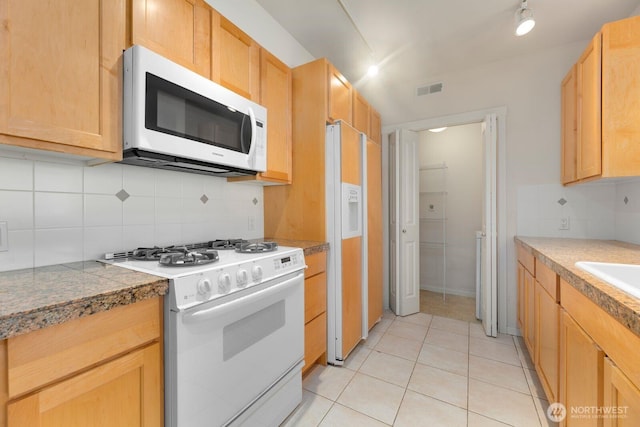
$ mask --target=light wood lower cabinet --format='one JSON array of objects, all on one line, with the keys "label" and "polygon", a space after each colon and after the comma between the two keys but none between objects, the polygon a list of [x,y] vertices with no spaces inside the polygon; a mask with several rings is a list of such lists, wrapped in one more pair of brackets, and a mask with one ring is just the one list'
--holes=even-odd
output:
[{"label": "light wood lower cabinet", "polygon": [[92,426],[96,427],[127,426],[161,426],[162,408],[158,399],[161,382],[160,345],[156,343],[142,349],[134,351],[83,373],[44,388],[28,396],[8,404],[8,426],[32,426],[51,427]]},{"label": "light wood lower cabinet", "polygon": [[562,425],[569,427],[574,426],[599,426],[599,420],[595,418],[582,418],[572,417],[572,412],[586,407],[597,408],[601,407],[603,402],[602,392],[604,353],[576,322],[566,312],[562,310],[560,334],[560,370],[561,374],[560,381],[560,400],[565,406],[567,410],[567,415]]},{"label": "light wood lower cabinet", "polygon": [[326,365],[327,328],[326,311],[327,304],[326,273],[326,252],[323,252],[304,257],[308,267],[305,273],[305,334],[304,338],[305,344],[305,349],[303,373],[306,373],[317,362]]},{"label": "light wood lower cabinet", "polygon": [[551,297],[542,286],[536,281],[535,293],[536,317],[536,349],[535,366],[540,380],[550,402],[556,402],[558,398],[559,368],[558,369],[559,339],[559,321],[560,307],[556,302],[555,298]]},{"label": "light wood lower cabinet", "polygon": [[604,368],[604,407],[611,416],[604,417],[604,427],[625,427],[640,426],[640,389],[629,380],[619,368],[615,365],[611,359],[605,357]]},{"label": "light wood lower cabinet", "polygon": [[132,426],[157,427],[163,425],[162,310],[162,297],[157,297],[7,339],[0,344],[0,360],[5,359],[0,376],[3,391],[0,396],[6,417],[8,427],[43,426]]},{"label": "light wood lower cabinet", "polygon": [[533,275],[529,271],[525,269],[523,286],[525,303],[524,327],[523,334],[525,343],[534,362],[536,353],[535,348],[535,325],[535,280]]},{"label": "light wood lower cabinet", "polygon": [[[537,373],[549,403],[560,402],[566,407],[566,416],[559,424],[564,427],[583,426],[640,426],[640,366],[638,354],[640,347],[640,338],[627,327],[545,264],[542,257],[534,256],[519,243],[516,244],[518,264],[518,320]],[[530,329],[528,312],[531,305],[534,310],[534,327]],[[533,329],[535,338],[532,351],[527,337]],[[529,291],[531,281],[535,284],[533,295]]]}]

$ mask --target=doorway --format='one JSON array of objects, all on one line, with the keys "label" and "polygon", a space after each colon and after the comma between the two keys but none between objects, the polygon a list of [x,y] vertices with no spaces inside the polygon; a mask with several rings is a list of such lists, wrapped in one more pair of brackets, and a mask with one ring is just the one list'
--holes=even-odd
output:
[{"label": "doorway", "polygon": [[[506,222],[497,220],[506,217],[506,198],[505,183],[498,178],[504,176],[506,168],[506,108],[500,107],[487,110],[483,110],[407,123],[383,129],[383,133],[388,134],[387,156],[383,158],[383,172],[390,177],[389,183],[383,182],[383,199],[385,221],[391,226],[385,232],[385,242],[418,242],[419,238],[411,235],[403,220],[405,216],[411,220],[418,217],[418,201],[419,191],[415,190],[415,196],[408,194],[418,187],[418,170],[408,166],[411,162],[411,156],[401,155],[398,147],[403,147],[417,138],[418,132],[433,128],[483,122],[484,157],[482,224],[482,286],[484,291],[481,300],[481,305],[484,329],[487,335],[496,336],[499,324],[506,328],[507,309],[506,303]],[[385,299],[385,303],[391,305],[391,290],[395,289],[394,300],[402,300],[404,295],[414,295],[419,292],[420,280],[406,280],[406,277],[417,277],[418,263],[414,263],[416,271],[407,273],[400,268],[390,269],[392,260],[395,266],[400,266],[403,261],[400,250],[392,250],[395,246],[391,244],[385,247]],[[406,188],[398,184],[402,179],[415,185]],[[393,213],[401,220],[394,225],[389,222]],[[414,152],[417,159],[417,148]],[[390,178],[396,175],[396,180]],[[397,306],[401,301],[395,301]]]},{"label": "doorway", "polygon": [[432,314],[472,322],[477,320],[480,299],[476,300],[479,260],[477,233],[482,229],[483,185],[483,139],[481,123],[470,123],[450,127],[418,132],[420,239],[420,311]]}]

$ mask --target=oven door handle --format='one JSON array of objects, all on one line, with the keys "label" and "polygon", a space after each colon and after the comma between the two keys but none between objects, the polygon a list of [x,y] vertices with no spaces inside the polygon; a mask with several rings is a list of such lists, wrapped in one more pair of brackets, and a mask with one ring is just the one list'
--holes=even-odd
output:
[{"label": "oven door handle", "polygon": [[224,315],[246,304],[250,304],[278,293],[285,292],[294,287],[303,285],[304,273],[300,272],[293,277],[283,282],[264,289],[216,306],[206,309],[185,314],[182,320],[186,323],[194,323],[209,320],[209,319]]}]

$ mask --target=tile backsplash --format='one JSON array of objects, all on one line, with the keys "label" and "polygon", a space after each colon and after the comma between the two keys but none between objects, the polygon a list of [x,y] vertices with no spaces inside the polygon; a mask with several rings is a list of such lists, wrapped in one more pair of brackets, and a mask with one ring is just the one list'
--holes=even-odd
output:
[{"label": "tile backsplash", "polygon": [[616,187],[615,197],[616,215],[616,239],[636,244],[640,244],[640,179],[632,179],[619,183]]},{"label": "tile backsplash", "polygon": [[[632,178],[624,180],[596,182],[567,187],[557,184],[523,186],[518,189],[517,209],[518,213],[517,234],[532,236],[607,239],[614,239],[640,245],[640,178]],[[569,218],[569,230],[560,230],[561,218]]]},{"label": "tile backsplash", "polygon": [[205,241],[217,238],[263,238],[264,226],[263,190],[261,186],[239,183],[227,183],[226,179],[214,177],[117,164],[108,164],[90,167],[43,161],[0,157],[0,220],[8,223],[9,251],[0,252],[0,271],[99,258],[106,252],[125,250],[143,246]]}]

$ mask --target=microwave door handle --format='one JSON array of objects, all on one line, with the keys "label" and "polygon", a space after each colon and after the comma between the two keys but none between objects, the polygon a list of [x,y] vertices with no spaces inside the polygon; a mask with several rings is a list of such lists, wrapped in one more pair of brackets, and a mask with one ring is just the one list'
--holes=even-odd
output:
[{"label": "microwave door handle", "polygon": [[205,321],[227,314],[242,306],[257,302],[262,299],[267,298],[275,294],[285,292],[292,288],[303,285],[303,281],[304,273],[300,272],[293,277],[281,283],[272,286],[265,289],[213,307],[193,312],[189,312],[184,315],[183,320],[186,323],[193,323]]},{"label": "microwave door handle", "polygon": [[248,163],[250,168],[255,167],[255,156],[257,141],[257,129],[255,115],[251,107],[248,110],[250,120],[251,128],[251,137],[250,146],[248,154]]}]

